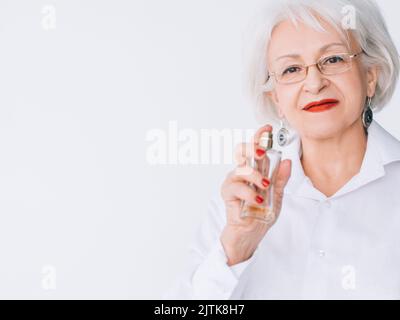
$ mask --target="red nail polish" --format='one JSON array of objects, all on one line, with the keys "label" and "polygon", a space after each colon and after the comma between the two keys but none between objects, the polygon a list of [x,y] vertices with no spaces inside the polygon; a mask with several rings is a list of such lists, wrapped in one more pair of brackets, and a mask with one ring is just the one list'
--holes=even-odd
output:
[{"label": "red nail polish", "polygon": [[258,149],[257,148],[256,153],[259,157],[261,157],[265,154],[265,150],[261,149]]},{"label": "red nail polish", "polygon": [[262,179],[262,184],[266,187],[268,187],[270,184],[269,180],[265,179]]},{"label": "red nail polish", "polygon": [[261,196],[257,196],[256,198],[256,202],[260,204],[264,202],[264,200]]}]

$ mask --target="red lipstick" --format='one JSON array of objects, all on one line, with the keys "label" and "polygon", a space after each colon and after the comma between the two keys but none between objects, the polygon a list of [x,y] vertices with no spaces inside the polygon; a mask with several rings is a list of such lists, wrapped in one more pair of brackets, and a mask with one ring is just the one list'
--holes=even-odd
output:
[{"label": "red lipstick", "polygon": [[310,112],[320,112],[328,110],[337,105],[340,102],[336,99],[326,99],[319,101],[315,101],[308,104],[304,107],[303,106],[303,110]]}]

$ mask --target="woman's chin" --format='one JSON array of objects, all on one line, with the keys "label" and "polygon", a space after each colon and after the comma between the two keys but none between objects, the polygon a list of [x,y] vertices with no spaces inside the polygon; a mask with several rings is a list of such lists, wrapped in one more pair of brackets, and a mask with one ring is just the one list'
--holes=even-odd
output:
[{"label": "woman's chin", "polygon": [[323,140],[332,138],[339,135],[343,130],[343,128],[341,125],[335,124],[319,123],[319,124],[312,127],[312,129],[307,128],[301,136],[306,137],[304,138],[310,139]]}]

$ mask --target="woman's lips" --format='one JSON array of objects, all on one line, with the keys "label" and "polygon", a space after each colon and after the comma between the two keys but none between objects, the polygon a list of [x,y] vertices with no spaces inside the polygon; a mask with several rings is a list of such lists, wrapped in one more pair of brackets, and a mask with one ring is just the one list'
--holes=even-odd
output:
[{"label": "woman's lips", "polygon": [[326,111],[332,108],[338,104],[339,102],[338,100],[334,99],[326,99],[316,102],[309,103],[306,107],[303,108],[304,111],[311,112],[321,112]]},{"label": "woman's lips", "polygon": [[337,105],[337,103],[326,103],[328,104],[324,104],[317,106],[311,108],[311,109],[306,110],[304,111],[311,112],[323,112],[328,110],[331,109]]}]

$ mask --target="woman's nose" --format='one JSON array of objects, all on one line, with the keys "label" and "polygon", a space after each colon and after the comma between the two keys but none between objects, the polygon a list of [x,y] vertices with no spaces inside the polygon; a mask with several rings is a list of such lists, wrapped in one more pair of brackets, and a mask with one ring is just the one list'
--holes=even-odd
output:
[{"label": "woman's nose", "polygon": [[328,81],[322,73],[321,73],[316,65],[315,65],[308,67],[308,72],[303,85],[305,91],[315,94],[320,92],[327,84]]}]

